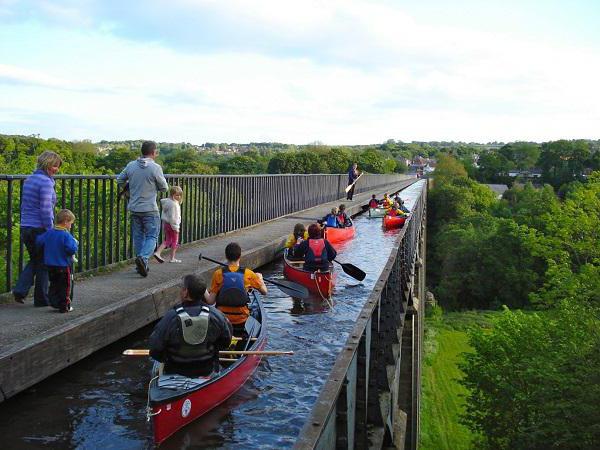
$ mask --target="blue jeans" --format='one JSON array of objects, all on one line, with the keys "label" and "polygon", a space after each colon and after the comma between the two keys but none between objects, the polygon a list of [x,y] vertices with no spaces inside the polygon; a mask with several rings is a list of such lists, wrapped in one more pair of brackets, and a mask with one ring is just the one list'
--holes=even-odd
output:
[{"label": "blue jeans", "polygon": [[147,264],[150,257],[156,249],[160,227],[160,217],[158,212],[138,213],[131,212],[131,220],[133,243],[136,256],[140,256],[144,261]]},{"label": "blue jeans", "polygon": [[13,291],[14,296],[26,297],[30,289],[34,284],[34,304],[38,306],[48,306],[48,272],[43,260],[43,250],[37,247],[35,243],[37,236],[44,233],[46,230],[42,228],[26,227],[21,227],[20,231],[21,239],[25,246],[29,254],[29,261],[20,274]]}]

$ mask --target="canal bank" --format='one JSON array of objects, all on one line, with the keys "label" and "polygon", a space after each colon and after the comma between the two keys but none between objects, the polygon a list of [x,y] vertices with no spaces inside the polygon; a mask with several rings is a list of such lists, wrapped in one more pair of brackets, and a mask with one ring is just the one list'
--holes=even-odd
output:
[{"label": "canal bank", "polygon": [[[48,308],[33,308],[30,303],[26,305],[10,304],[0,305],[0,402],[8,398],[89,355],[95,351],[130,334],[159,318],[178,301],[180,279],[184,274],[195,273],[208,280],[215,268],[213,264],[198,260],[198,252],[216,258],[222,258],[225,245],[231,241],[238,241],[244,250],[242,263],[249,267],[258,267],[275,259],[277,250],[281,248],[285,238],[297,222],[307,223],[324,215],[331,207],[340,204],[339,200],[328,203],[245,229],[204,240],[182,248],[178,254],[183,264],[162,264],[152,263],[149,276],[143,279],[133,271],[132,266],[81,280],[75,287],[74,302],[75,312],[68,314],[58,314]],[[354,202],[347,202],[350,214],[357,214],[373,193],[379,196],[385,191],[381,189],[356,195]],[[405,187],[417,180],[413,179],[387,186],[386,191],[391,192]]]}]

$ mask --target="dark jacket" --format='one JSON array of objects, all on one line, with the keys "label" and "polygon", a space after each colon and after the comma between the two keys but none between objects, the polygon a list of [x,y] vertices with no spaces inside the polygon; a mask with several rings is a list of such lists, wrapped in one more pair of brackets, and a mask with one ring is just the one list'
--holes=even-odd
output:
[{"label": "dark jacket", "polygon": [[184,350],[184,346],[190,346],[184,342],[180,320],[175,309],[168,311],[155,327],[149,339],[150,356],[156,360],[165,363],[165,373],[177,373],[188,377],[207,375],[218,369],[219,350],[228,348],[231,342],[232,334],[232,326],[223,314],[213,306],[207,305],[200,301],[186,302],[182,306],[189,315],[193,317],[199,315],[203,306],[209,306],[209,324],[205,341],[201,344]]},{"label": "dark jacket", "polygon": [[323,271],[329,270],[329,262],[333,261],[337,257],[337,252],[329,242],[330,241],[325,240],[325,249],[323,250],[327,252],[327,258],[320,263],[322,264],[317,264],[311,257],[312,253],[309,249],[309,244],[310,238],[298,245],[295,252],[295,256],[299,258],[304,257],[305,261],[304,268],[307,270],[315,270],[319,269]]}]

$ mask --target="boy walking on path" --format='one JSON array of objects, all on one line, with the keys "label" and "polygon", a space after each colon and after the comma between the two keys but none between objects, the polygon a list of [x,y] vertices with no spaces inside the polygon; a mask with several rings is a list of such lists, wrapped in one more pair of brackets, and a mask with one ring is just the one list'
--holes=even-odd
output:
[{"label": "boy walking on path", "polygon": [[157,203],[157,195],[158,191],[165,192],[169,189],[161,166],[155,162],[158,152],[155,142],[147,141],[142,144],[141,150],[142,156],[135,161],[131,161],[117,177],[117,183],[121,186],[128,182],[130,198],[127,209],[131,212],[131,219],[134,250],[136,254],[136,268],[139,274],[146,278],[148,271],[148,260],[156,248],[160,227],[160,218]]},{"label": "boy walking on path", "polygon": [[75,220],[74,214],[69,210],[63,209],[56,215],[56,224],[54,228],[37,237],[36,244],[43,249],[44,259],[44,263],[48,270],[50,284],[48,292],[49,301],[51,306],[58,309],[62,314],[73,310],[71,303],[71,295],[73,287],[72,282],[72,265],[73,257],[78,249],[78,244],[74,237],[69,232]]}]

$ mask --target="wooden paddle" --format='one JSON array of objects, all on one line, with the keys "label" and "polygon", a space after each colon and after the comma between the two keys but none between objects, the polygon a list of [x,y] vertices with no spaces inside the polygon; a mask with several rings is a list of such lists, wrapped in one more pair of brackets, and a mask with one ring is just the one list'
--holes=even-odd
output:
[{"label": "wooden paddle", "polygon": [[[306,299],[310,296],[309,292],[307,288],[299,284],[294,282],[281,280],[277,281],[267,278],[262,278],[266,282],[272,284],[276,286],[283,292],[289,296],[302,299]],[[199,259],[204,259],[225,267],[227,267],[226,264],[208,257],[206,257],[199,253]]]},{"label": "wooden paddle", "polygon": [[358,281],[362,281],[366,277],[366,273],[359,268],[349,263],[342,263],[334,259],[333,261],[337,263],[342,266],[343,271],[350,276],[358,280]]},{"label": "wooden paddle", "polygon": [[[279,356],[292,355],[295,353],[292,351],[219,351],[219,355],[228,356],[260,355],[261,356]],[[149,356],[149,349],[127,349],[123,351],[123,355],[128,356]]]},{"label": "wooden paddle", "polygon": [[362,171],[354,181],[353,183],[349,185],[345,188],[345,192],[348,193],[350,190],[356,183],[361,176],[362,176],[363,172]]}]

